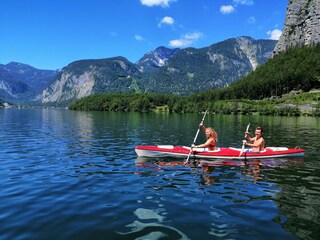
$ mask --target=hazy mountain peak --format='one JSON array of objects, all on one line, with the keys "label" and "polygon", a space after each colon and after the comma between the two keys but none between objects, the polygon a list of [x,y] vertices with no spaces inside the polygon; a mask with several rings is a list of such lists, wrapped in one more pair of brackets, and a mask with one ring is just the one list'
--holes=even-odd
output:
[{"label": "hazy mountain peak", "polygon": [[171,49],[163,46],[161,46],[152,51],[151,51],[147,53],[139,60],[138,60],[136,64],[141,72],[151,72],[160,67],[164,66],[169,59],[177,53],[181,49],[177,48]]}]

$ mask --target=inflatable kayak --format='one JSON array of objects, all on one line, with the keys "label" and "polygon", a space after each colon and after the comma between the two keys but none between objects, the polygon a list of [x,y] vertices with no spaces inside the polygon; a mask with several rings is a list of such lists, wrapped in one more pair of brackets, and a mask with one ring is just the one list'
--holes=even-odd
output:
[{"label": "inflatable kayak", "polygon": [[191,151],[191,148],[186,146],[160,145],[151,146],[145,145],[140,145],[135,147],[135,150],[138,156],[143,157],[174,157],[185,158],[189,156],[193,158],[212,159],[263,159],[268,158],[291,157],[299,157],[304,156],[304,150],[300,148],[274,147],[268,147],[264,150],[259,152],[253,152],[247,149],[235,148],[230,147],[228,148],[219,148],[216,150],[210,151],[206,148],[193,148]]}]

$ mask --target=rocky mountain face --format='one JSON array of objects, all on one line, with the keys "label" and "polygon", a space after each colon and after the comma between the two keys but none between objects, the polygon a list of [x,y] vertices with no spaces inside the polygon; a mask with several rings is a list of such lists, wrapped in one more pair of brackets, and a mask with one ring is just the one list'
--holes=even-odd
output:
[{"label": "rocky mountain face", "polygon": [[15,102],[22,102],[29,101],[42,92],[44,88],[48,86],[50,82],[58,73],[58,71],[48,70],[40,70],[25,64],[14,62],[4,65],[0,63],[0,98]]},{"label": "rocky mountain face", "polygon": [[145,54],[136,64],[139,70],[140,71],[146,74],[150,73],[159,68],[165,65],[168,60],[172,57],[178,52],[181,50],[179,48],[171,49],[162,46],[160,47],[159,47],[155,50]]},{"label": "rocky mountain face", "polygon": [[67,103],[88,95],[96,93],[121,92],[131,92],[170,93],[183,95],[205,90],[226,86],[252,71],[258,66],[266,62],[271,55],[276,44],[275,40],[257,40],[247,37],[240,37],[231,39],[200,49],[191,48],[183,49],[170,49],[163,47],[158,48],[154,51],[147,54],[134,65],[124,58],[119,57],[115,58],[98,60],[84,60],[73,63],[62,69],[61,73],[49,87],[44,90],[40,98],[43,104]]},{"label": "rocky mountain face", "polygon": [[42,92],[38,99],[44,104],[53,103],[63,103],[67,104],[76,99],[96,93],[129,92],[135,92],[135,83],[137,78],[140,78],[140,73],[134,64],[122,57],[116,57],[114,58],[96,60],[82,60],[74,62],[63,68],[60,74],[56,77],[51,85]]},{"label": "rocky mountain face", "polygon": [[269,59],[276,44],[275,40],[255,40],[249,37],[239,37],[230,39],[199,49],[192,48],[180,49],[172,49],[161,47],[144,55],[136,64],[129,62],[125,57],[117,57],[105,59],[89,60],[82,60],[71,63],[60,71],[48,71],[32,69],[28,65],[21,64],[25,69],[19,68],[13,69],[10,63],[11,74],[7,69],[8,65],[0,65],[0,92],[5,99],[11,99],[45,105],[55,105],[66,106],[72,101],[92,94],[103,93],[139,93],[143,92],[158,93],[171,93],[183,95],[226,86],[244,76]]},{"label": "rocky mountain face", "polygon": [[281,52],[283,52],[292,47],[298,46],[311,45],[320,42],[320,0],[289,0],[287,9],[285,22],[282,34],[274,50],[275,55]]},{"label": "rocky mountain face", "polygon": [[236,41],[239,46],[239,48],[243,51],[250,62],[251,66],[252,66],[252,70],[255,70],[257,66],[261,65],[265,63],[267,59],[269,59],[271,55],[270,49],[274,48],[276,42],[275,41],[265,40],[255,40],[251,38],[247,37],[238,37],[240,38],[236,38]]},{"label": "rocky mountain face", "polygon": [[144,78],[141,82],[145,92],[163,92],[184,95],[201,91],[224,87],[244,76],[255,69],[259,65],[264,64],[271,55],[277,41],[269,40],[257,40],[247,37],[240,37],[226,40],[201,49],[187,48],[179,51],[167,61],[165,65]]}]

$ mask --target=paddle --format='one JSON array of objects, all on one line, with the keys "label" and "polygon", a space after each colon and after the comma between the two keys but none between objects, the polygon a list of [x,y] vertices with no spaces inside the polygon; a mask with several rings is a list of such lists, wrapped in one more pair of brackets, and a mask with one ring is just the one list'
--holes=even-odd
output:
[{"label": "paddle", "polygon": [[191,146],[190,151],[187,158],[185,162],[189,162],[189,159],[192,152],[192,145],[194,145],[196,142],[200,129],[200,125],[203,124],[205,118],[208,112],[208,110],[206,110],[202,119],[200,123],[197,131],[195,137]]},{"label": "paddle", "polygon": [[[240,158],[244,150],[245,144],[246,143],[243,143],[241,151],[239,155]],[[247,133],[248,131],[250,126],[250,122],[247,126],[246,131]],[[244,137],[245,139],[246,141],[247,134],[246,132]]]}]

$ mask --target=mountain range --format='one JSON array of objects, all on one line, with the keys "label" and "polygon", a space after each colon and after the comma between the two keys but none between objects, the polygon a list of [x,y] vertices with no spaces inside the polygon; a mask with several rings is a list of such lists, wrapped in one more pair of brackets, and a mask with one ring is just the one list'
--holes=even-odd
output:
[{"label": "mountain range", "polygon": [[273,40],[258,40],[248,37],[236,37],[202,48],[171,49],[161,46],[145,55],[134,64],[122,56],[103,59],[92,59],[75,61],[60,70],[40,70],[25,64],[13,62],[5,65],[0,64],[0,99],[14,103],[44,105],[66,106],[75,100],[92,94],[103,93],[166,93],[182,95],[190,94],[210,89],[225,87],[251,72],[264,63],[271,57],[277,41]]},{"label": "mountain range", "polygon": [[0,64],[0,98],[7,101],[17,103],[22,103],[31,102],[45,89],[58,73],[60,71],[48,70],[40,70],[30,66],[26,64],[15,62],[11,62],[5,65]]}]

